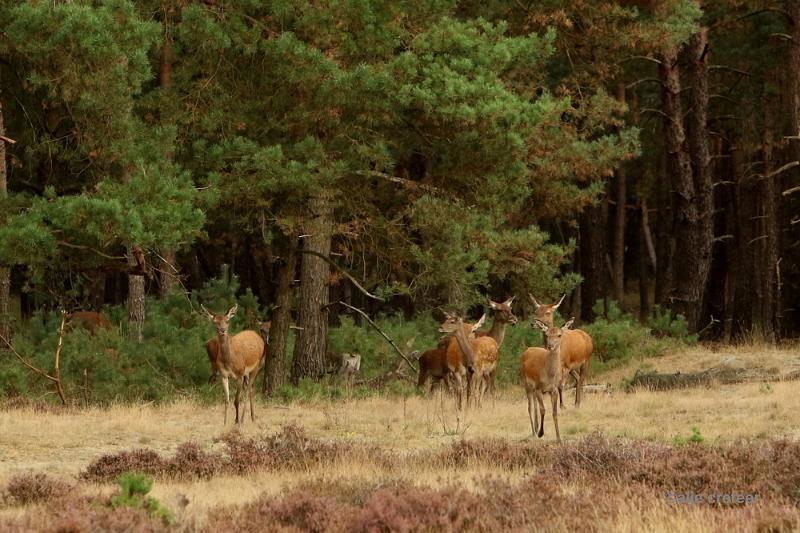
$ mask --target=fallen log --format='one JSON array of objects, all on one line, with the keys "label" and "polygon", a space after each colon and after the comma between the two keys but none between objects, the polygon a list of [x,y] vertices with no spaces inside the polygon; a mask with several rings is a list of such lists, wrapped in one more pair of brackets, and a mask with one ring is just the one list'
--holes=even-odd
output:
[{"label": "fallen log", "polygon": [[699,372],[687,373],[677,372],[673,373],[645,372],[638,370],[624,389],[628,392],[641,388],[658,391],[710,385],[714,383],[721,384],[727,384],[753,382],[768,382],[800,379],[800,370],[796,370],[782,374],[778,368],[760,368],[750,369],[719,366]]}]

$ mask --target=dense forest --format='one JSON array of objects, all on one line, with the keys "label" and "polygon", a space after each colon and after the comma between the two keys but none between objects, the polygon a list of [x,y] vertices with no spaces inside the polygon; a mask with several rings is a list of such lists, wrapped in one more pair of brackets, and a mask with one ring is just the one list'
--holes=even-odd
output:
[{"label": "dense forest", "polygon": [[[36,313],[125,306],[125,332],[142,342],[147,302],[172,298],[221,310],[228,302],[203,300],[201,288],[233,272],[260,319],[272,319],[267,372],[273,381],[319,375],[324,364],[329,326],[337,324],[347,304],[367,313],[428,318],[434,309],[461,310],[515,296],[519,316],[525,315],[529,292],[546,302],[567,294],[562,314],[589,321],[613,304],[645,321],[656,308],[685,316],[689,331],[725,343],[750,334],[774,343],[800,331],[800,140],[800,3],[789,0],[511,1],[404,0],[391,2],[333,1],[112,0],[43,2],[0,1],[0,332],[9,339]],[[289,331],[296,331],[292,353],[287,353]]]}]

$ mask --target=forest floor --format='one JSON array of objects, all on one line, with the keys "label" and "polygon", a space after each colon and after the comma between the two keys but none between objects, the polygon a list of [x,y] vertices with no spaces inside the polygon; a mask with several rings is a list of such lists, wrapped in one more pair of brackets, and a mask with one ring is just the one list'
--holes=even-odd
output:
[{"label": "forest floor", "polygon": [[[504,467],[492,461],[475,460],[457,466],[428,458],[463,441],[506,443],[512,447],[553,449],[554,433],[548,398],[544,439],[532,441],[524,393],[519,385],[510,385],[479,408],[470,408],[457,420],[452,398],[437,392],[429,398],[415,396],[297,402],[287,405],[257,401],[255,424],[248,417],[241,431],[243,437],[259,439],[279,433],[284,426],[299,426],[311,441],[341,444],[349,449],[379,450],[403,463],[378,461],[368,453],[342,454],[331,460],[308,461],[299,468],[256,469],[244,476],[222,472],[207,479],[157,479],[151,494],[170,508],[180,507],[182,523],[201,528],[219,508],[254,501],[266,494],[274,497],[321,482],[368,485],[389,480],[437,490],[452,487],[480,492],[488,477],[515,485],[529,477],[535,468]],[[613,384],[611,392],[585,394],[582,407],[573,407],[573,391],[565,392],[566,409],[558,413],[563,441],[578,447],[599,434],[615,442],[648,442],[676,449],[694,435],[702,435],[703,447],[732,447],[784,439],[800,442],[800,397],[797,382],[747,383],[658,392],[642,390],[626,393],[618,385],[644,364],[649,370],[691,372],[723,364],[747,367],[800,367],[800,353],[795,349],[729,348],[714,350],[700,347],[678,354],[632,363],[591,378],[589,382]],[[0,491],[14,476],[27,472],[44,473],[77,485],[82,491],[106,496],[114,492],[114,484],[83,481],[78,475],[100,456],[141,448],[151,449],[167,457],[173,455],[181,443],[192,442],[208,453],[225,454],[224,435],[232,430],[233,405],[228,413],[228,428],[223,428],[223,403],[210,407],[187,400],[165,405],[117,405],[106,408],[72,409],[7,408],[0,411]],[[692,507],[681,508],[682,518],[676,522],[663,502],[640,512],[654,513],[647,522],[618,515],[614,527],[691,530],[703,509]],[[17,519],[30,510],[27,506],[4,504],[0,494],[0,519]]]}]

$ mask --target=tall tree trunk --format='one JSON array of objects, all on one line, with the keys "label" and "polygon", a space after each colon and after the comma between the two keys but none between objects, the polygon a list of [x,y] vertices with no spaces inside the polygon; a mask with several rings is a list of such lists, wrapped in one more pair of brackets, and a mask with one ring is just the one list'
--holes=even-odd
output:
[{"label": "tall tree trunk", "polygon": [[[299,331],[295,343],[291,376],[292,383],[297,384],[300,379],[305,377],[318,378],[324,374],[327,343],[328,315],[326,308],[329,298],[329,284],[330,268],[328,263],[316,255],[305,253],[301,259],[300,281],[301,285],[301,299],[298,320]],[[332,200],[328,193],[324,192],[318,196],[312,197],[309,202],[310,218],[305,229],[306,236],[303,245],[303,250],[319,254],[327,258],[330,252],[332,231]]]},{"label": "tall tree trunk", "polygon": [[[127,301],[129,337],[138,342],[142,342],[143,338],[143,328],[145,317],[145,278],[143,274],[128,274],[128,299]],[[144,257],[142,251],[136,246],[132,246],[127,254],[128,264],[132,267],[144,268]]]},{"label": "tall tree trunk", "polygon": [[[786,49],[788,56],[786,60],[787,85],[786,90],[788,105],[784,134],[790,139],[787,151],[787,162],[800,161],[800,3],[795,0],[787,0],[786,9],[791,18],[790,31],[792,38]],[[776,271],[776,318],[775,323],[779,337],[789,324],[784,322],[784,310],[796,309],[797,275],[787,291],[782,290],[783,277]],[[780,217],[781,212],[788,215],[787,219],[791,220],[800,210],[800,199],[796,194],[787,197],[777,194],[779,202],[777,209]],[[781,180],[776,182],[778,191],[800,185],[800,167],[796,167],[780,176]],[[797,235],[795,231],[781,231],[778,245],[778,256],[782,253],[788,254],[793,247]],[[797,311],[793,311],[794,325],[797,325]],[[798,270],[790,267],[785,273]],[[798,227],[790,225],[792,229]]]},{"label": "tall tree trunk", "polygon": [[272,319],[270,330],[270,338],[266,350],[265,378],[262,392],[266,395],[272,395],[277,388],[284,384],[286,375],[286,349],[290,331],[293,286],[298,255],[296,251],[298,236],[294,234],[287,237],[282,237],[283,245],[281,250],[282,258],[277,277],[277,287],[275,301],[276,306]]},{"label": "tall tree trunk", "polygon": [[605,268],[604,235],[604,228],[602,222],[602,205],[587,207],[581,215],[580,224],[580,242],[581,274],[584,279],[580,289],[581,293],[580,297],[581,307],[580,314],[583,321],[592,321],[595,317],[593,306],[603,296],[602,286]]},{"label": "tall tree trunk", "polygon": [[681,246],[681,253],[674,256],[675,294],[671,300],[673,313],[685,315],[690,331],[697,331],[711,258],[712,228],[710,223],[713,212],[713,203],[708,202],[711,198],[711,188],[706,119],[708,96],[707,63],[707,32],[702,30],[691,37],[688,51],[690,60],[692,79],[690,98],[692,104],[690,142],[698,178],[694,177],[690,158],[685,146],[686,137],[683,125],[683,112],[680,97],[681,86],[677,60],[677,51],[674,47],[665,51],[660,68],[663,90],[663,110],[666,116],[666,147],[670,158],[673,190],[673,234]]},{"label": "tall tree trunk", "polygon": [[[0,266],[0,333],[7,339],[10,335],[10,325],[11,321],[10,310],[10,269],[5,266]],[[7,196],[7,176],[6,153],[6,142],[0,137],[0,207]],[[0,92],[0,136],[5,136],[4,120],[2,102],[2,95]]]},{"label": "tall tree trunk", "polygon": [[650,235],[648,210],[646,201],[642,198],[640,206],[641,220],[639,231],[639,253],[638,257],[639,275],[639,298],[640,310],[639,317],[641,322],[645,322],[650,315],[651,311],[651,306],[649,296],[649,275],[648,262],[652,263],[653,270],[655,270],[656,265],[654,261],[655,255],[655,251],[652,247],[652,239]]},{"label": "tall tree trunk", "polygon": [[689,71],[691,87],[689,91],[691,111],[690,115],[689,145],[693,166],[694,187],[697,221],[694,230],[697,234],[696,241],[698,247],[694,262],[691,266],[693,279],[688,282],[685,293],[691,294],[691,299],[687,304],[693,308],[695,330],[701,325],[697,322],[703,318],[703,306],[712,259],[714,236],[714,213],[713,184],[708,123],[709,90],[708,67],[709,46],[708,29],[703,26],[690,40],[688,49],[689,57]]},{"label": "tall tree trunk", "polygon": [[[164,297],[177,291],[179,287],[178,277],[179,273],[175,249],[171,247],[163,247],[160,251],[161,258],[159,260],[159,297]],[[168,92],[171,85],[171,58],[172,54],[171,45],[171,38],[167,27],[169,23],[169,18],[165,17],[164,25],[165,23],[164,33],[160,55],[159,84],[161,92],[161,99],[165,98],[163,93]],[[160,120],[164,121],[165,117],[162,116]]]},{"label": "tall tree trunk", "polygon": [[[675,245],[675,236],[672,232],[672,199],[669,168],[669,155],[665,150],[660,161],[657,186],[656,237],[655,247],[656,251],[654,303],[660,306],[668,305],[673,286],[673,261]],[[665,122],[664,131],[668,127]]]},{"label": "tall tree trunk", "polygon": [[754,326],[759,328],[768,342],[774,343],[776,339],[774,324],[776,312],[775,292],[776,278],[776,269],[778,258],[778,230],[775,191],[775,181],[779,177],[771,174],[774,170],[773,131],[774,126],[772,112],[768,101],[764,113],[765,123],[764,127],[762,151],[763,157],[763,177],[756,185],[759,197],[760,211],[757,225],[758,229],[756,240],[753,244],[758,251],[756,263],[760,271],[755,277],[756,282],[760,285],[758,292],[760,299],[759,305],[754,305]]},{"label": "tall tree trunk", "polygon": [[[613,270],[613,297],[620,307],[624,309],[624,267],[625,245],[626,201],[627,192],[626,191],[626,175],[624,163],[621,163],[616,172],[616,205],[614,221],[613,254],[612,258]],[[626,100],[625,87],[624,82],[618,85],[617,97],[623,104]]]}]

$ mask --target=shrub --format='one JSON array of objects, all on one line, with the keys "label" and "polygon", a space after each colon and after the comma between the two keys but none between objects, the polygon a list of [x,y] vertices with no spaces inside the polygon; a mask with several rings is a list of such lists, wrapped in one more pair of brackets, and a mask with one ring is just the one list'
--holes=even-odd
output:
[{"label": "shrub", "polygon": [[120,492],[111,498],[111,508],[116,509],[122,507],[130,507],[136,509],[145,509],[148,515],[152,517],[161,519],[165,523],[170,523],[173,519],[172,513],[166,508],[160,504],[157,499],[147,495],[152,488],[153,480],[142,474],[127,472],[118,477],[117,482],[120,488]]},{"label": "shrub", "polygon": [[42,473],[26,473],[17,475],[11,478],[6,488],[6,492],[10,500],[15,503],[21,505],[26,505],[32,503],[46,502],[58,498],[66,497],[72,489],[71,485],[63,481],[53,478]]}]

